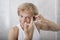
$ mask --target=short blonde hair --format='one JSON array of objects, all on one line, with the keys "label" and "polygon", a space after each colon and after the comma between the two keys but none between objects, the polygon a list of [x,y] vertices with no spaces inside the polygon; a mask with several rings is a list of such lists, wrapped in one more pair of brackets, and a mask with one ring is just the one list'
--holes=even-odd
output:
[{"label": "short blonde hair", "polygon": [[22,11],[26,11],[24,10],[30,11],[34,14],[32,15],[37,15],[38,13],[37,7],[33,4],[31,3],[24,3],[20,5],[19,4],[18,11],[18,16],[21,10]]}]

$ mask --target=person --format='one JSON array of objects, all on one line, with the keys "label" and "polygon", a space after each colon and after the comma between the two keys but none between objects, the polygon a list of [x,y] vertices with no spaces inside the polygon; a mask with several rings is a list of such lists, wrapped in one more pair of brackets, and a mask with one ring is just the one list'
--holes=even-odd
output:
[{"label": "person", "polygon": [[40,40],[40,30],[53,31],[53,32],[58,31],[60,31],[60,27],[55,23],[49,20],[48,20],[45,18],[40,14],[39,13],[36,6],[34,4],[30,3],[24,3],[20,5],[19,4],[18,11],[18,15],[20,24],[16,25],[9,30],[8,36],[8,40]]}]

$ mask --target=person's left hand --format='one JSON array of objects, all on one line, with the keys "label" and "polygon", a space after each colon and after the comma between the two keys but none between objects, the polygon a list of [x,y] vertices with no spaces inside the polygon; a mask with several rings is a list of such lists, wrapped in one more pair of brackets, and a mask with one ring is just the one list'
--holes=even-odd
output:
[{"label": "person's left hand", "polygon": [[47,20],[41,15],[37,15],[33,17],[35,17],[35,19],[34,23],[40,25],[46,24]]},{"label": "person's left hand", "polygon": [[35,16],[35,21],[40,21],[44,20],[44,17],[41,15],[35,15],[34,18]]}]

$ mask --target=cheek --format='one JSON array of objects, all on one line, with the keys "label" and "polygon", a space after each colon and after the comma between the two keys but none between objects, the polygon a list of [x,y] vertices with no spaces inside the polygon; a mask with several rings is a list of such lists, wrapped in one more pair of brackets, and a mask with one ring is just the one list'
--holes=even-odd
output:
[{"label": "cheek", "polygon": [[20,23],[21,22],[21,18],[19,18]]},{"label": "cheek", "polygon": [[20,22],[23,23],[25,21],[22,19],[20,19]]},{"label": "cheek", "polygon": [[19,18],[20,23],[24,22],[23,21],[23,19],[21,18]]}]

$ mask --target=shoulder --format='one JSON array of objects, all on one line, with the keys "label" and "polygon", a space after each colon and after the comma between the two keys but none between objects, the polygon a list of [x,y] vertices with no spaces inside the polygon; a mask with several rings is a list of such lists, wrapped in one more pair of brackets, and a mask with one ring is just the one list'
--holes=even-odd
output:
[{"label": "shoulder", "polygon": [[13,33],[13,32],[16,33],[19,31],[18,27],[16,26],[12,26],[12,29],[11,27],[9,31]]},{"label": "shoulder", "polygon": [[19,30],[17,26],[13,26],[15,27],[12,27],[9,31],[8,35],[11,37],[17,37],[18,36],[18,32]]},{"label": "shoulder", "polygon": [[10,32],[14,33],[12,32],[18,32],[19,30],[17,26],[12,26],[9,31]]},{"label": "shoulder", "polygon": [[9,39],[17,39],[18,37],[18,32],[19,30],[17,26],[12,27],[9,31],[8,36]]}]

